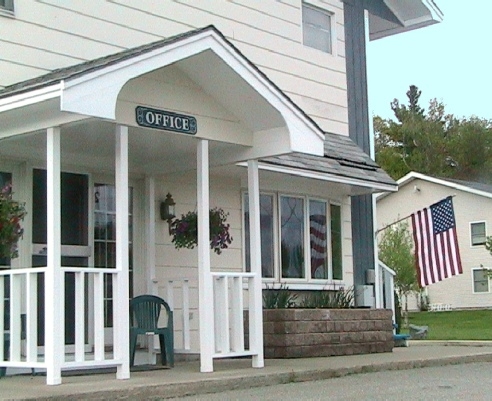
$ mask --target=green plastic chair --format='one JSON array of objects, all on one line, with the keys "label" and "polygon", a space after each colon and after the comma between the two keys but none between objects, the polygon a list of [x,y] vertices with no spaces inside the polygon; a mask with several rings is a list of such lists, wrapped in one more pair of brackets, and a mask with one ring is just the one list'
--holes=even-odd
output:
[{"label": "green plastic chair", "polygon": [[[152,333],[159,336],[161,355],[161,361],[162,365],[174,366],[174,349],[173,326],[173,313],[168,305],[162,298],[152,295],[143,295],[133,298],[130,302],[130,366],[134,366],[137,338],[139,334],[145,334]],[[166,309],[168,319],[166,327],[158,327],[162,306]]]}]

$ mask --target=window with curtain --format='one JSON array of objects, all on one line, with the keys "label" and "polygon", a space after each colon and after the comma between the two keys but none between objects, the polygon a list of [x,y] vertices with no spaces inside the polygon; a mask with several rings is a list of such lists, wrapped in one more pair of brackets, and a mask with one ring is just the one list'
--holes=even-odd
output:
[{"label": "window with curtain", "polygon": [[473,269],[473,292],[476,293],[488,293],[489,291],[489,280],[488,271],[485,269],[479,268],[481,269]]},{"label": "window with curtain", "polygon": [[14,10],[14,0],[0,0],[0,10],[2,9],[13,12]]},{"label": "window with curtain", "polygon": [[486,242],[486,226],[485,222],[476,222],[470,224],[471,238],[471,245],[474,246],[484,245]]},{"label": "window with curtain", "polygon": [[[265,194],[260,194],[260,218],[261,240],[261,249],[262,277],[267,278],[274,278],[274,199],[273,195]],[[246,271],[250,272],[250,245],[249,222],[249,203],[248,194],[244,193],[244,216],[245,238],[245,255]]]},{"label": "window with curtain", "polygon": [[[342,245],[342,227],[341,206],[331,203],[327,200],[311,198],[307,196],[296,196],[261,193],[260,198],[260,208],[262,277],[280,282],[284,280],[295,280],[301,282],[319,282],[319,280],[343,280]],[[245,270],[250,271],[250,241],[248,196],[244,193],[243,198],[244,244]]]},{"label": "window with curtain", "polygon": [[303,40],[303,45],[320,50],[327,53],[332,53],[332,13],[320,8],[305,2],[302,2],[302,18]]}]

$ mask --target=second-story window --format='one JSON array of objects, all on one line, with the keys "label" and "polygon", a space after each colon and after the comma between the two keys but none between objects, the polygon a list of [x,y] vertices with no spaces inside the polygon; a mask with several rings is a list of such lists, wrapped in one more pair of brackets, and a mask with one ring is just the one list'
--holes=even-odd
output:
[{"label": "second-story window", "polygon": [[332,53],[332,13],[307,3],[303,2],[302,5],[302,18],[303,40],[303,45],[320,50],[327,53]]},{"label": "second-story window", "polygon": [[0,11],[3,10],[4,10],[12,12],[14,11],[14,0],[0,0]]},{"label": "second-story window", "polygon": [[471,238],[471,245],[473,246],[484,245],[486,241],[486,226],[485,222],[474,222],[470,224]]}]

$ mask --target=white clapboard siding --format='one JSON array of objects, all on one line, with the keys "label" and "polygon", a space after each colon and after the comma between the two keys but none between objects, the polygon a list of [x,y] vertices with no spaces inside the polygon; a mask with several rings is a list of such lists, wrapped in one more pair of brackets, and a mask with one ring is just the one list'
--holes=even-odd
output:
[{"label": "white clapboard siding", "polygon": [[194,2],[182,0],[165,0],[158,2],[151,0],[143,0],[136,3],[130,0],[95,1],[89,2],[84,1],[40,0],[35,2],[28,0],[16,0],[15,18],[0,18],[0,63],[2,70],[0,77],[0,86],[5,86],[41,75],[49,71],[96,58],[208,25],[213,24],[236,46],[288,95],[299,100],[299,106],[314,118],[324,129],[342,134],[347,134],[347,118],[342,109],[347,109],[345,54],[343,18],[343,3],[337,0],[311,0],[312,4],[325,8],[333,13],[336,33],[334,56],[302,45],[302,29],[301,0],[251,2],[247,0],[217,0]]}]

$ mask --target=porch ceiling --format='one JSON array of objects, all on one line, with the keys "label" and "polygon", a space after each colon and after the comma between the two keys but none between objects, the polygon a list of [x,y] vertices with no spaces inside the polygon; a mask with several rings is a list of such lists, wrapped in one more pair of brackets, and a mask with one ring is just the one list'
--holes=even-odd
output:
[{"label": "porch ceiling", "polygon": [[[131,174],[165,174],[177,171],[186,171],[196,169],[196,139],[190,136],[134,127],[129,127],[129,169]],[[63,168],[70,170],[81,168],[91,172],[103,171],[112,174],[114,173],[115,153],[115,123],[101,120],[90,119],[65,125],[61,128],[62,162]],[[0,140],[0,158],[21,161],[28,160],[43,167],[46,162],[46,131],[38,131],[29,134],[21,135]],[[223,142],[212,142],[210,148],[210,165],[223,164],[221,156],[243,147]]]},{"label": "porch ceiling", "polygon": [[[296,151],[310,154],[323,155],[323,133],[314,121],[287,97],[281,90],[213,26],[209,26],[159,41],[63,69],[0,90],[0,127],[15,109],[20,109],[27,115],[37,111],[39,103],[58,99],[52,110],[52,114],[73,115],[83,118],[92,117],[130,126],[138,127],[135,116],[135,106],[142,105],[196,117],[198,129],[195,137],[245,146],[240,151],[237,147],[233,152],[222,152],[222,160],[230,162],[241,161]],[[152,86],[147,75],[173,68],[200,89],[181,87],[179,81],[170,82],[164,87]],[[208,113],[205,106],[210,102],[219,105],[231,118],[224,118],[220,115]],[[12,132],[10,136],[46,127],[45,116],[37,120],[40,126],[28,130]],[[153,91],[154,99],[144,98]],[[22,125],[21,119],[16,125]]]}]

